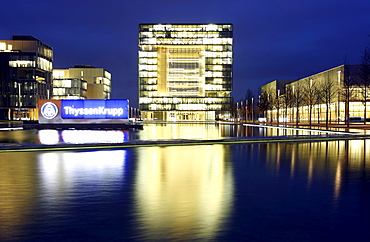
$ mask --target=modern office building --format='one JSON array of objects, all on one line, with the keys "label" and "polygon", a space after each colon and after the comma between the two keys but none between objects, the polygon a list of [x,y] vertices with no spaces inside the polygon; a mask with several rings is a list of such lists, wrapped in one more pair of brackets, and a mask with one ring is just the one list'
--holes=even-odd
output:
[{"label": "modern office building", "polygon": [[266,117],[268,121],[277,122],[275,121],[294,122],[330,122],[342,122],[354,119],[362,120],[370,118],[370,112],[365,110],[365,104],[368,109],[370,102],[370,98],[365,99],[364,93],[370,92],[370,86],[364,86],[361,76],[361,65],[341,65],[298,80],[286,81],[273,81],[261,87],[261,95],[267,95],[264,100],[267,102],[268,110],[266,110]]},{"label": "modern office building", "polygon": [[152,120],[175,121],[199,121],[214,120],[218,118],[228,118],[231,114],[231,105],[233,50],[233,24],[139,24],[139,107],[143,119]]},{"label": "modern office building", "polygon": [[53,99],[86,99],[87,97],[87,81],[83,79],[79,78],[69,78],[65,77],[65,70],[54,70],[53,73]]},{"label": "modern office building", "polygon": [[52,90],[53,49],[33,36],[13,35],[11,40],[0,40],[0,119],[5,120],[37,120],[38,116],[37,107],[39,99],[46,99],[50,98]]},{"label": "modern office building", "polygon": [[111,73],[106,70],[102,68],[96,68],[90,65],[76,65],[72,68],[64,69],[54,69],[53,74],[54,83],[53,98],[56,99],[110,99],[111,89]]}]

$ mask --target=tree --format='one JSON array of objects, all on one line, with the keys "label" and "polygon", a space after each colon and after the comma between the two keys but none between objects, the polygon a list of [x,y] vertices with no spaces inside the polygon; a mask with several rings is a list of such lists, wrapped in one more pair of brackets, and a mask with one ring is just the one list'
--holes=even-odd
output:
[{"label": "tree", "polygon": [[299,109],[302,105],[304,101],[304,91],[302,85],[301,86],[300,82],[296,82],[296,83],[292,85],[292,98],[294,105],[296,109],[296,116],[295,120],[296,122],[296,126],[298,126],[300,119],[300,114]]},{"label": "tree", "polygon": [[260,113],[262,112],[264,118],[266,118],[266,111],[271,109],[271,101],[270,96],[266,91],[262,91],[260,95],[259,94],[259,99],[257,105],[260,112]]},{"label": "tree", "polygon": [[367,110],[367,102],[369,101],[369,97],[370,93],[369,94],[370,88],[370,48],[367,46],[364,50],[362,55],[360,59],[361,64],[359,72],[359,77],[360,85],[362,92],[362,100],[364,107],[364,124],[366,124]]},{"label": "tree", "polygon": [[[285,112],[285,118],[284,116],[285,124],[288,120],[288,109],[291,109],[293,106],[293,100],[292,87],[289,85],[288,84],[285,88],[285,92],[282,96],[281,98],[282,100],[282,104],[284,108]],[[290,120],[292,120],[292,117],[290,117]]]},{"label": "tree", "polygon": [[350,103],[352,99],[353,93],[353,84],[354,84],[351,71],[351,67],[350,69],[349,66],[345,64],[344,66],[343,75],[343,80],[341,80],[343,85],[343,88],[341,88],[341,95],[340,95],[345,105],[345,123],[348,128],[349,126],[349,111]]},{"label": "tree", "polygon": [[313,79],[308,79],[304,82],[303,86],[304,92],[304,96],[305,102],[309,108],[309,126],[313,125],[312,124],[312,112],[314,105],[316,105],[318,102],[318,90],[316,82],[315,83]]},{"label": "tree", "polygon": [[276,115],[276,120],[278,127],[279,125],[280,111],[281,103],[280,99],[281,99],[280,91],[282,90],[278,89],[276,91],[275,106],[277,110]]},{"label": "tree", "polygon": [[254,93],[251,89],[247,89],[245,97],[246,107],[246,120],[253,120],[254,108],[254,102],[255,98],[254,97]]},{"label": "tree", "polygon": [[[326,77],[321,84],[320,89],[321,87],[321,94],[322,99],[326,106],[326,128],[328,128],[329,120],[330,118],[330,124],[331,122],[331,114],[330,105],[332,102],[333,98],[337,92],[337,86],[331,77],[330,73],[327,73]],[[329,115],[330,113],[330,117],[329,119]]]}]

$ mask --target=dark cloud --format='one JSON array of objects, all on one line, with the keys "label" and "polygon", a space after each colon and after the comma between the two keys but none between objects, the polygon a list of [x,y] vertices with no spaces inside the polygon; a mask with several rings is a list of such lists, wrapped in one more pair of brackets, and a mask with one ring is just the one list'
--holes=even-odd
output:
[{"label": "dark cloud", "polygon": [[130,98],[133,104],[137,102],[137,29],[139,23],[212,23],[234,23],[234,89],[233,96],[238,99],[244,96],[246,89],[256,90],[262,85],[274,79],[297,79],[344,63],[345,59],[351,63],[357,63],[362,51],[370,42],[370,16],[368,12],[370,0],[355,0],[351,1],[313,0],[302,1],[284,0],[264,0],[199,1],[191,0],[185,1],[161,0],[153,1],[147,0],[137,1],[115,0],[100,1],[70,0],[61,1],[49,0],[19,0],[2,3],[0,19],[3,25],[0,31],[0,39],[10,39],[13,34],[33,35],[54,48],[54,68],[67,68],[77,64],[88,64],[108,69],[113,74],[113,98]]}]

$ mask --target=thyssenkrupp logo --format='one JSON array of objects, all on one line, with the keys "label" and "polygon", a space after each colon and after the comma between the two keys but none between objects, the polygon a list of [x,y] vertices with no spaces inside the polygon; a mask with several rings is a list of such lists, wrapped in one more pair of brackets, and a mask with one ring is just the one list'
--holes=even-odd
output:
[{"label": "thyssenkrupp logo", "polygon": [[41,113],[44,118],[47,119],[52,119],[56,117],[58,113],[58,108],[54,103],[50,102],[46,102],[46,103],[42,105],[41,109]]}]

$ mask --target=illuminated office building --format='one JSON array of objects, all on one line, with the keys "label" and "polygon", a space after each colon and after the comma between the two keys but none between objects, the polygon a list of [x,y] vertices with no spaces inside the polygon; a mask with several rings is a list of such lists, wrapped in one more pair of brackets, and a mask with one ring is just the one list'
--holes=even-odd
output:
[{"label": "illuminated office building", "polygon": [[90,65],[76,65],[72,68],[64,69],[53,69],[53,77],[54,81],[53,88],[53,98],[56,99],[110,99],[111,89],[111,73],[106,70],[102,68],[96,68]]},{"label": "illuminated office building", "polygon": [[177,121],[204,121],[230,117],[231,104],[233,52],[232,48],[233,40],[232,24],[139,24],[139,106],[143,119],[152,120]]},{"label": "illuminated office building", "polygon": [[39,99],[46,99],[50,98],[52,90],[53,49],[49,46],[32,36],[14,35],[11,40],[0,40],[0,119],[5,120],[38,120],[37,104]]},{"label": "illuminated office building", "polygon": [[296,80],[287,81],[275,80],[261,87],[261,94],[265,96],[263,105],[269,107],[266,111],[266,117],[268,122],[297,122],[306,123],[313,122],[320,123],[327,122],[332,123],[352,121],[353,120],[362,121],[370,119],[370,112],[366,111],[365,106],[368,108],[370,104],[368,94],[369,86],[364,86],[362,69],[362,65],[342,65]]},{"label": "illuminated office building", "polygon": [[54,70],[53,73],[53,99],[86,99],[87,97],[87,81],[80,78],[66,78],[64,73],[68,70]]}]

